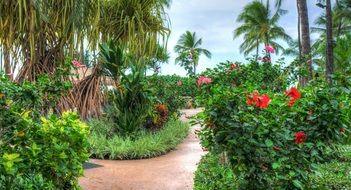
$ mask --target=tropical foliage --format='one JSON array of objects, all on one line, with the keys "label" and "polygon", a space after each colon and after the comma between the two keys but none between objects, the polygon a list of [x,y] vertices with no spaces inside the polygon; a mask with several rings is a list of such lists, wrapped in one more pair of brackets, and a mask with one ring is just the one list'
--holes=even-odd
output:
[{"label": "tropical foliage", "polygon": [[198,39],[195,32],[186,31],[184,34],[182,34],[176,45],[174,49],[177,54],[178,52],[178,56],[176,59],[176,63],[183,67],[187,70],[189,76],[191,74],[195,75],[196,73],[196,67],[198,66],[200,57],[203,53],[207,58],[211,58],[211,52],[207,50],[200,47],[202,44],[202,38]]},{"label": "tropical foliage", "polygon": [[282,40],[288,42],[292,39],[285,31],[284,28],[278,25],[278,23],[282,16],[288,12],[279,8],[272,13],[267,0],[267,4],[264,4],[259,1],[253,1],[244,7],[243,11],[240,14],[237,19],[237,21],[243,24],[234,30],[234,38],[239,38],[237,37],[243,36],[244,40],[240,47],[240,51],[247,55],[252,51],[256,51],[257,57],[259,53],[259,48],[261,44],[265,46],[272,45],[278,52],[284,50],[283,46],[276,40]]},{"label": "tropical foliage", "polygon": [[83,174],[83,168],[82,163],[86,161],[89,157],[87,136],[89,132],[88,126],[81,122],[77,114],[70,112],[63,113],[62,118],[51,114],[48,118],[42,117],[38,120],[30,116],[30,111],[20,110],[10,104],[11,99],[3,94],[0,101],[0,109],[1,113],[0,120],[0,124],[1,128],[0,133],[1,140],[0,141],[0,187],[3,189],[24,189],[41,188],[64,189],[74,189],[79,187],[77,178]]},{"label": "tropical foliage", "polygon": [[[339,155],[331,155],[327,153],[335,150],[335,145],[343,143],[349,132],[349,120],[348,101],[350,97],[348,88],[346,83],[340,83],[332,88],[323,82],[316,81],[303,89],[291,88],[285,92],[287,80],[283,71],[268,63],[258,63],[254,61],[247,65],[234,65],[224,64],[213,70],[209,70],[203,74],[209,82],[202,82],[202,95],[198,97],[205,105],[206,109],[199,117],[202,121],[205,128],[201,134],[202,144],[214,154],[223,154],[227,162],[238,180],[237,184],[239,188],[248,189],[281,189],[301,189],[307,186],[309,173],[315,170],[315,164],[326,162]],[[348,81],[348,76],[342,76],[335,81]],[[258,68],[266,68],[262,70]]]}]

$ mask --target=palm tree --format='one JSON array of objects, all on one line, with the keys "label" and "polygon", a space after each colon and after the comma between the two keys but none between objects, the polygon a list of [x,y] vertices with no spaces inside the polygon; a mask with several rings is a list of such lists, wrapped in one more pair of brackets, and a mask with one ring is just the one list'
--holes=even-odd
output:
[{"label": "palm tree", "polygon": [[308,75],[306,76],[302,76],[300,79],[300,83],[302,86],[306,85],[308,81],[312,79],[312,62],[310,56],[311,58],[311,47],[310,36],[308,14],[307,4],[306,0],[297,0],[298,15],[300,24],[300,29],[301,39],[300,37],[301,45],[301,57],[306,60],[306,64],[308,68]]},{"label": "palm tree", "polygon": [[199,59],[200,55],[204,54],[207,58],[211,58],[211,52],[207,50],[199,47],[202,45],[202,38],[197,37],[195,32],[186,31],[186,33],[182,34],[176,45],[174,49],[177,54],[178,52],[178,56],[176,59],[176,63],[177,63],[189,70],[191,67],[188,66],[192,65],[192,72],[191,69],[189,73],[197,74],[196,73],[196,68],[199,62]]},{"label": "palm tree", "polygon": [[334,73],[334,67],[333,48],[333,34],[332,27],[333,29],[332,14],[331,0],[326,0],[326,21],[327,19],[326,26],[326,36],[327,40],[326,57],[326,77],[327,81],[331,83],[332,81],[331,75]]},{"label": "palm tree", "polygon": [[275,40],[283,40],[287,42],[291,40],[291,37],[285,32],[284,28],[278,26],[278,22],[282,16],[288,12],[277,7],[277,9],[272,16],[268,0],[266,5],[258,1],[255,1],[245,6],[241,14],[238,16],[237,21],[243,23],[242,25],[234,30],[234,38],[238,38],[240,36],[244,36],[244,41],[240,47],[240,51],[247,55],[252,51],[256,50],[256,57],[258,54],[260,44],[269,45],[273,46],[277,51],[284,50],[283,46],[282,46]]}]

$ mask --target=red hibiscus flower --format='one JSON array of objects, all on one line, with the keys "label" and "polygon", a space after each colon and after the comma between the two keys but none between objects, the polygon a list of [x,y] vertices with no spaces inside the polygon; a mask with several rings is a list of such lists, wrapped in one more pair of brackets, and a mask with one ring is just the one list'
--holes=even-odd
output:
[{"label": "red hibiscus flower", "polygon": [[259,95],[258,91],[255,91],[251,93],[248,97],[247,102],[246,100],[247,105],[256,105],[258,101],[259,97]]},{"label": "red hibiscus flower", "polygon": [[289,102],[288,105],[290,107],[292,107],[295,102],[299,99],[301,98],[301,94],[297,89],[296,87],[294,87],[290,88],[287,92],[286,90],[285,95],[291,97]]},{"label": "red hibiscus flower", "polygon": [[270,101],[270,99],[269,95],[265,94],[265,95],[259,97],[258,100],[258,101],[256,105],[257,107],[263,109],[267,108]]},{"label": "red hibiscus flower", "polygon": [[200,76],[197,81],[198,86],[200,86],[204,84],[208,84],[212,83],[212,79],[204,76]]},{"label": "red hibiscus flower", "polygon": [[247,105],[252,106],[250,105],[254,105],[259,108],[263,109],[267,108],[270,101],[270,99],[269,95],[265,94],[261,96],[259,94],[257,91],[255,91],[249,95],[247,101],[246,100]]},{"label": "red hibiscus flower", "polygon": [[305,133],[300,131],[301,132],[296,132],[295,135],[295,143],[298,144],[305,142],[306,138],[306,137]]}]

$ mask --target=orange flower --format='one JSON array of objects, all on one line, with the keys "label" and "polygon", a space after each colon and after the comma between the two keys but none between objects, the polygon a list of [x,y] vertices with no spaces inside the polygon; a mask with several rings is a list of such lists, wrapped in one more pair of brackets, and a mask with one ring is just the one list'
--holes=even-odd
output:
[{"label": "orange flower", "polygon": [[164,104],[158,104],[156,107],[156,111],[159,112],[161,116],[165,116],[168,115],[168,109],[166,105]]}]

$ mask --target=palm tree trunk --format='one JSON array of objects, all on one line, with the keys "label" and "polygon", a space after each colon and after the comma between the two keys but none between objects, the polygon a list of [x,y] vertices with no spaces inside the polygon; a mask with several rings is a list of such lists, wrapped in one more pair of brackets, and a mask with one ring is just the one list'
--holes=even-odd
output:
[{"label": "palm tree trunk", "polygon": [[194,61],[193,66],[193,72],[195,76],[196,74],[196,63]]},{"label": "palm tree trunk", "polygon": [[83,59],[85,59],[84,54],[85,56],[84,47],[84,39],[83,39],[80,45],[80,62],[83,64],[85,64],[85,60]]},{"label": "palm tree trunk", "polygon": [[[336,37],[339,37],[341,34],[341,29],[343,21],[343,17],[340,17],[338,21],[339,21],[338,24]],[[338,8],[340,8],[340,4],[339,0],[336,0],[336,4]]]},{"label": "palm tree trunk", "polygon": [[[269,34],[267,33],[266,32],[265,37],[266,38],[265,41],[266,41],[265,46],[269,46],[270,45],[269,42]],[[271,58],[271,56],[270,52],[266,51],[268,57]]]},{"label": "palm tree trunk", "polygon": [[[299,57],[299,61],[300,63],[302,59],[301,48],[301,20],[299,16],[298,17],[298,27],[297,25],[298,29],[298,45]],[[298,2],[297,2],[296,6],[297,4],[298,15],[300,15],[299,11],[299,7]]]},{"label": "palm tree trunk", "polygon": [[259,40],[257,37],[256,42],[256,61],[258,59],[259,49]]},{"label": "palm tree trunk", "polygon": [[301,53],[304,61],[305,60],[306,61],[306,65],[308,69],[308,74],[307,76],[303,76],[299,83],[303,86],[305,86],[312,78],[312,70],[311,51],[310,33],[309,26],[309,20],[308,13],[307,4],[306,0],[297,0],[298,6],[298,10],[300,22],[301,32]]},{"label": "palm tree trunk", "polygon": [[10,55],[10,51],[8,47],[8,46],[5,45],[3,49],[4,53],[3,51],[4,55],[4,66],[5,74],[9,76],[10,78],[9,74],[13,73],[11,71],[11,64]]},{"label": "palm tree trunk", "polygon": [[333,82],[332,81],[331,76],[334,72],[333,53],[333,43],[332,24],[332,15],[331,6],[331,2],[330,0],[326,0],[326,17],[327,23],[326,27],[327,37],[326,59],[326,78],[329,83]]}]

